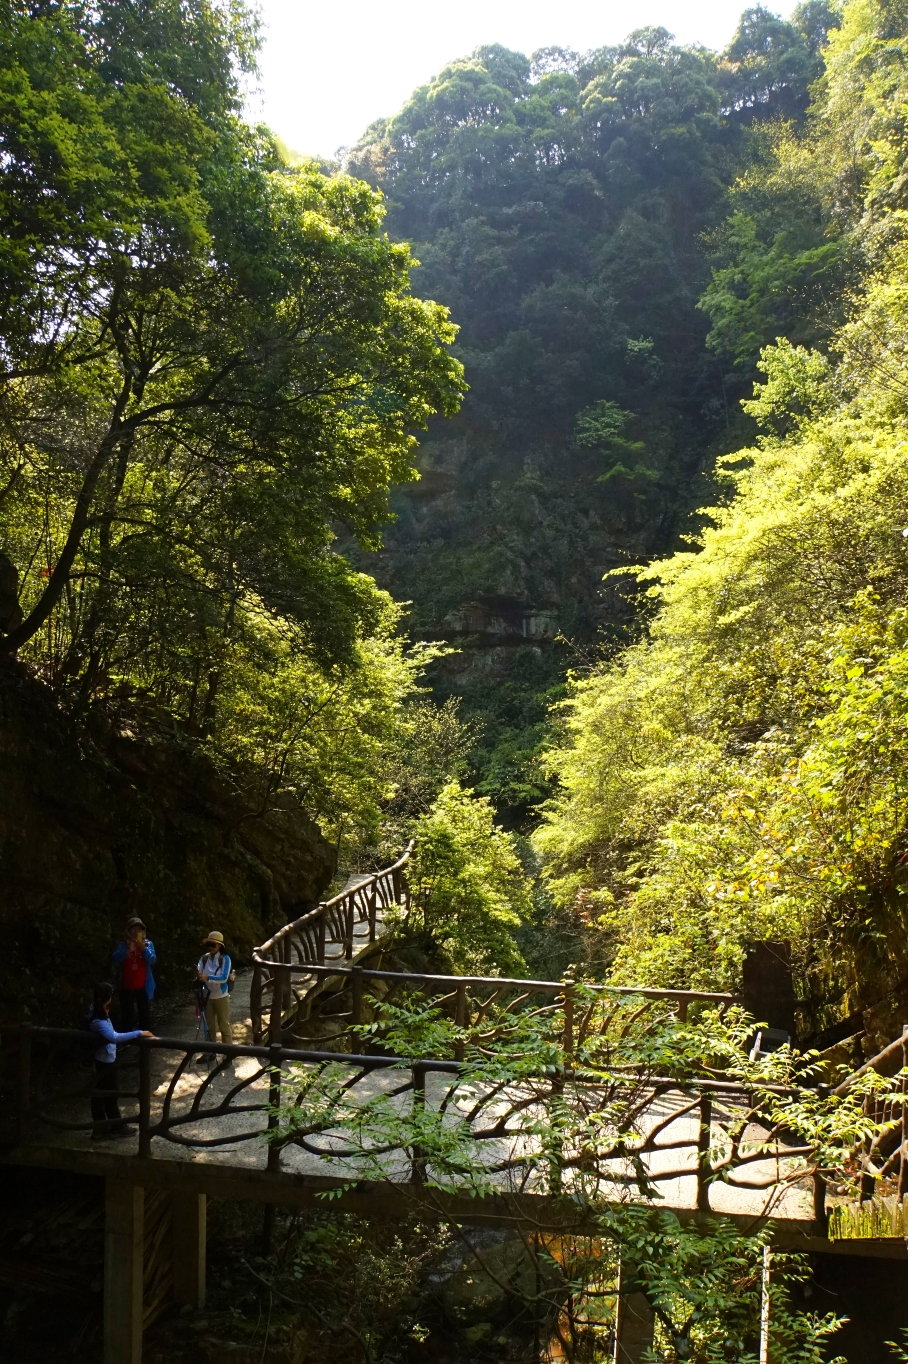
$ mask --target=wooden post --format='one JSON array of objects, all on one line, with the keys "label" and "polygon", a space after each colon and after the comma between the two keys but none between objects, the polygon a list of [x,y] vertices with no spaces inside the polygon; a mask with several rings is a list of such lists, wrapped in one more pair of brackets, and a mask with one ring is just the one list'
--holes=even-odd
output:
[{"label": "wooden post", "polygon": [[[467,1021],[466,985],[463,981],[456,986],[455,1003],[455,1025],[459,1028],[465,1028]],[[459,1061],[463,1060],[464,1050],[464,1045],[462,1041],[455,1042],[454,1059]]]},{"label": "wooden post", "polygon": [[109,1177],[106,1181],[103,1312],[104,1364],[141,1364],[143,1317],[144,1190],[140,1186]]},{"label": "wooden post", "polygon": [[292,962],[292,945],[289,932],[283,940],[282,960],[287,964],[288,969],[283,973],[282,994],[282,1010],[285,1012],[291,1010],[293,998],[291,985],[292,977],[290,966]]},{"label": "wooden post", "polygon": [[354,922],[354,904],[355,894],[350,894],[347,898],[345,906],[345,924],[344,928],[345,936],[344,951],[345,959],[348,961],[352,960],[353,954]]},{"label": "wooden post", "polygon": [[[426,1072],[424,1067],[416,1063],[413,1070],[413,1111],[415,1116],[424,1110],[425,1101]],[[426,1177],[426,1163],[422,1149],[417,1142],[412,1148],[411,1155],[411,1178],[414,1184],[424,1184]]]},{"label": "wooden post", "polygon": [[19,1076],[18,1095],[17,1140],[19,1145],[26,1145],[30,1137],[31,1121],[31,1076],[33,1032],[31,1024],[22,1024],[19,1036]]},{"label": "wooden post", "polygon": [[[269,1085],[269,1106],[268,1129],[273,1132],[279,1125],[278,1109],[281,1097],[281,1078],[282,1048],[272,1042],[269,1051],[270,1080]],[[267,1170],[274,1172],[279,1171],[281,1155],[279,1145],[269,1141],[267,1159]]]},{"label": "wooden post", "polygon": [[281,1046],[283,1039],[283,1018],[285,999],[290,993],[290,972],[289,967],[275,967],[274,972],[272,994],[272,1001],[269,1031],[269,1042],[271,1046]]},{"label": "wooden post", "polygon": [[566,980],[564,994],[564,1017],[563,1048],[566,1068],[572,1063],[573,1057],[574,1033],[574,1011],[573,982]]},{"label": "wooden post", "polygon": [[688,1005],[689,1001],[685,998],[679,998],[677,1001],[677,1013],[679,1022],[684,1023],[687,1021]]},{"label": "wooden post", "polygon": [[363,976],[362,967],[355,966],[352,970],[352,1025],[359,1026],[363,1021]]},{"label": "wooden post", "polygon": [[187,1305],[200,1309],[205,1305],[206,1281],[207,1195],[183,1190],[174,1190],[171,1196],[173,1240],[173,1291],[175,1303],[181,1306]]},{"label": "wooden post", "polygon": [[253,1045],[261,1045],[263,1035],[262,1014],[262,967],[254,962],[250,996],[250,1011],[252,1026]]},{"label": "wooden post", "polygon": [[697,1150],[697,1207],[699,1211],[710,1212],[710,1200],[709,1177],[711,1171],[709,1160],[711,1145],[711,1100],[708,1094],[702,1092],[700,1102],[700,1113]]},{"label": "wooden post", "polygon": [[152,1086],[151,1049],[145,1039],[139,1038],[138,1042],[139,1048],[139,1134],[138,1153],[140,1157],[149,1158],[151,1154],[151,1108]]},{"label": "wooden post", "polygon": [[323,906],[320,906],[321,913],[318,920],[317,939],[317,964],[324,965],[326,958],[326,914]]},{"label": "wooden post", "polygon": [[619,1264],[618,1291],[616,1297],[615,1337],[613,1355],[614,1364],[638,1364],[646,1352],[652,1349],[654,1334],[654,1315],[647,1298],[640,1292],[628,1291],[632,1277],[622,1257]]},{"label": "wooden post", "polygon": [[368,909],[369,927],[369,943],[375,943],[377,930],[376,925],[377,889],[377,877],[372,880],[371,888],[369,892]]},{"label": "wooden post", "polygon": [[826,1180],[818,1168],[813,1174],[813,1193],[814,1215],[816,1225],[815,1234],[825,1237],[828,1233],[828,1215],[826,1205]]}]

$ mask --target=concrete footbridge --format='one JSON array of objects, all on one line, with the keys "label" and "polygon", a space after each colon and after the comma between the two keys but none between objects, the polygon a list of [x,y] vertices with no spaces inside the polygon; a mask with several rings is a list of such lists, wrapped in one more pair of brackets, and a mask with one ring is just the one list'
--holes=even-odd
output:
[{"label": "concrete footbridge", "polygon": [[[771,1116],[774,1086],[754,1090],[714,1072],[660,1074],[659,1052],[628,1065],[629,1038],[656,1037],[664,1024],[732,1006],[733,996],[695,991],[591,987],[577,983],[411,973],[381,968],[389,932],[409,910],[406,852],[391,868],[352,877],[337,895],[285,927],[257,949],[233,996],[238,1038],[232,1046],[199,1039],[191,1010],[176,1019],[173,1036],[140,1041],[120,1062],[122,1100],[136,1125],[136,1136],[107,1144],[91,1140],[85,1035],[73,1030],[23,1027],[3,1034],[18,1052],[18,1102],[7,1110],[2,1159],[10,1164],[98,1175],[106,1181],[104,1309],[106,1364],[141,1364],[142,1330],[163,1301],[149,1302],[149,1283],[166,1281],[176,1303],[203,1304],[205,1288],[205,1220],[207,1197],[249,1199],[268,1206],[330,1204],[369,1217],[423,1216],[562,1232],[595,1233],[597,1207],[640,1201],[695,1220],[723,1214],[753,1232],[771,1218],[777,1243],[815,1251],[905,1256],[905,1237],[884,1231],[850,1240],[830,1239],[827,1179],[813,1151]],[[899,1218],[906,1139],[900,1114],[900,1141],[863,1154],[867,1203],[896,1180]],[[171,1220],[165,1271],[146,1250],[145,1209],[164,1200]],[[394,1051],[405,1022],[411,1028],[407,1055]],[[882,1062],[902,1057],[895,1043]]]}]

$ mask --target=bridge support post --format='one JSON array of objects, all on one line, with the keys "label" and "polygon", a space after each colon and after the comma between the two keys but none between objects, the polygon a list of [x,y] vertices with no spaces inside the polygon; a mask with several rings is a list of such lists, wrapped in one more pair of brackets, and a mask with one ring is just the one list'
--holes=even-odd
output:
[{"label": "bridge support post", "polygon": [[173,1293],[175,1302],[181,1306],[188,1305],[200,1310],[206,1303],[207,1195],[176,1189],[171,1196],[173,1240]]},{"label": "bridge support post", "polygon": [[654,1315],[647,1299],[641,1292],[624,1291],[631,1276],[622,1260],[619,1269],[618,1294],[616,1300],[616,1316],[615,1339],[613,1358],[614,1364],[638,1364],[643,1359],[645,1352],[652,1349],[654,1334]]},{"label": "bridge support post", "polygon": [[107,1178],[105,1193],[105,1229],[103,1310],[104,1364],[141,1364],[143,1323],[144,1219],[144,1188],[123,1180]]}]

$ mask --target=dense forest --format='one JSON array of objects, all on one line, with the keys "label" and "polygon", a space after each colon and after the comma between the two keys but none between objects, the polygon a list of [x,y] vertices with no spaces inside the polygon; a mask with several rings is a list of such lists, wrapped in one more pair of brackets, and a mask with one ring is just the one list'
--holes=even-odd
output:
[{"label": "dense forest", "polygon": [[393,118],[374,124],[348,158],[349,170],[382,187],[390,233],[410,241],[420,264],[415,287],[449,306],[460,330],[454,352],[465,364],[470,392],[454,421],[433,424],[419,451],[420,481],[398,492],[384,550],[368,566],[398,599],[413,601],[409,626],[422,637],[456,639],[464,652],[439,669],[435,692],[463,697],[462,713],[478,723],[471,778],[520,827],[545,787],[537,758],[549,703],[567,668],[634,627],[627,587],[602,575],[673,548],[702,499],[716,455],[746,442],[753,428],[738,403],[750,390],[759,349],[781,332],[800,342],[822,339],[840,316],[847,253],[806,158],[767,194],[774,140],[802,127],[832,10],[811,0],[786,23],[759,8],[747,12],[726,54],[679,48],[665,29],[638,31],[621,47],[580,54],[553,48],[526,57],[500,48],[484,48],[445,69]]},{"label": "dense forest", "polygon": [[[332,163],[297,155],[243,112],[261,34],[244,4],[215,0],[0,0],[0,1022],[73,1022],[128,913],[154,917],[163,1010],[172,1007],[215,920],[243,964],[253,944],[323,898],[339,873],[383,867],[412,839],[409,913],[388,931],[387,959],[412,969],[737,992],[749,943],[791,943],[799,1046],[862,1035],[867,1056],[899,1033],[908,1003],[908,381],[908,7],[899,0],[804,0],[785,21],[760,6],[746,10],[726,52],[681,46],[661,27],[587,53],[484,47],[451,63]],[[632,1244],[646,1293],[661,1305],[660,1364],[754,1361],[764,1241],[722,1223],[691,1230],[665,1216],[610,1215],[599,1240],[560,1241],[529,1288],[493,1236],[479,1276],[456,1226],[379,1225],[328,1209],[285,1223],[277,1250],[248,1266],[249,1219],[227,1207],[213,1316],[261,1362],[334,1356],[383,1364],[561,1357],[596,1364],[611,1328],[605,1318],[565,1325],[565,1303],[605,1299]],[[779,1258],[776,1364],[829,1360],[838,1322],[802,1293],[803,1267]],[[698,1044],[728,1059],[752,1024],[696,1020]],[[437,1016],[400,1011],[405,1025],[439,1036]],[[358,1297],[340,1323],[336,1298],[354,1278]],[[165,1340],[160,1364],[198,1356]],[[316,1304],[300,1326],[300,1279]],[[47,960],[67,962],[49,990]]]}]

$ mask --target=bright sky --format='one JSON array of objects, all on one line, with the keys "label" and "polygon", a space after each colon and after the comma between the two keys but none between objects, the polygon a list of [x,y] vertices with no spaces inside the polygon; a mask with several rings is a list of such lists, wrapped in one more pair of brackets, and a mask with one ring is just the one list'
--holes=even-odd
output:
[{"label": "bright sky", "polygon": [[[665,25],[680,42],[723,48],[735,30],[741,10],[754,0],[637,0],[633,3],[596,3],[590,0],[459,0],[445,4],[423,0],[394,0],[393,4],[359,0],[259,0],[266,31],[259,94],[251,100],[250,113],[265,120],[295,151],[330,157],[338,147],[354,143],[372,119],[396,113],[414,88],[426,82],[450,60],[468,54],[478,45],[496,42],[529,55],[542,46],[561,46],[581,51],[621,41],[630,30],[648,25]],[[768,7],[787,16],[794,0],[764,0]]]}]

